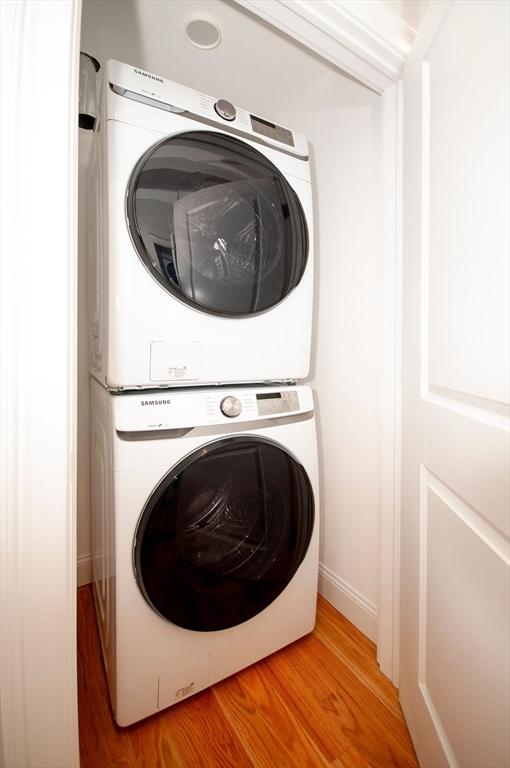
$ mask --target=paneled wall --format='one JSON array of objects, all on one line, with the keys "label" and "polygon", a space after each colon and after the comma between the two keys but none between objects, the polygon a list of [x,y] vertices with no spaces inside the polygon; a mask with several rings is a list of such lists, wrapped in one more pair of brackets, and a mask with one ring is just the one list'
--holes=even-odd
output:
[{"label": "paneled wall", "polygon": [[510,766],[510,436],[510,266],[508,256],[510,248],[510,82],[509,3],[464,0],[437,14],[434,36],[424,36],[404,79],[403,309],[402,508],[401,544],[402,564],[400,687],[401,701],[421,765],[491,768]]},{"label": "paneled wall", "polygon": [[[311,381],[316,393],[321,461],[321,591],[365,632],[375,638],[378,594],[378,523],[380,415],[379,394],[380,387],[379,322],[381,292],[379,194],[380,97],[237,6],[218,0],[102,0],[83,0],[82,48],[102,62],[113,57],[233,102],[303,133],[310,139],[315,187],[316,303]],[[81,404],[79,531],[78,552],[81,562],[81,580],[87,580],[91,536],[88,527],[87,398],[84,392]],[[209,52],[193,47],[185,37],[186,21],[198,16],[216,20],[222,28],[222,44]],[[87,356],[85,342],[80,351],[80,381],[86,382]],[[84,226],[80,258],[86,258],[86,230]],[[84,279],[80,285],[81,307],[83,312],[86,287]],[[84,194],[79,207],[84,216],[86,204]],[[81,164],[86,165],[86,145]]]}]

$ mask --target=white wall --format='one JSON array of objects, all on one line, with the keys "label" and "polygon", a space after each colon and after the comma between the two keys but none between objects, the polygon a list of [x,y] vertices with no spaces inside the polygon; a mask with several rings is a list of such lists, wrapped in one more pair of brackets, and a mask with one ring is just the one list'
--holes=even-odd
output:
[{"label": "white wall", "polygon": [[311,383],[317,393],[317,411],[320,431],[322,515],[320,591],[368,635],[375,639],[378,596],[379,480],[380,403],[379,399],[380,365],[380,302],[382,285],[378,186],[380,155],[380,97],[347,79],[339,89],[337,73],[329,72],[312,93],[305,94],[297,108],[284,116],[287,123],[307,135],[311,143],[315,186],[316,251],[318,255],[314,344]]},{"label": "white wall", "polygon": [[[103,63],[108,58],[116,58],[231,101],[301,131],[310,138],[315,180],[316,247],[318,256],[312,383],[316,390],[320,428],[319,442],[322,459],[322,505],[321,590],[347,615],[366,632],[375,638],[378,585],[379,401],[379,305],[380,295],[378,193],[380,97],[240,8],[218,0],[103,0],[84,0],[82,48]],[[198,15],[215,19],[222,26],[223,42],[216,50],[202,51],[193,47],[184,35],[186,21]],[[86,555],[90,547],[86,516],[88,502],[84,488],[80,508],[79,553]],[[86,378],[86,354],[83,349],[79,367]],[[84,478],[89,470],[84,460],[79,464]],[[87,406],[83,398],[83,417]]]}]

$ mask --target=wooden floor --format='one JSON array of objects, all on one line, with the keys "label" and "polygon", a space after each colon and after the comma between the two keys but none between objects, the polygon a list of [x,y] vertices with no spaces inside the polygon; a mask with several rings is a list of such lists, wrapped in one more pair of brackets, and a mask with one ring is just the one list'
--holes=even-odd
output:
[{"label": "wooden floor", "polygon": [[418,766],[399,704],[396,690],[377,668],[374,645],[328,603],[319,598],[317,626],[313,633],[253,666],[174,706],[135,725],[122,729],[115,725],[111,715],[96,626],[91,589],[83,586],[78,592],[78,653],[81,768],[244,768],[250,766],[261,768],[378,768]]}]

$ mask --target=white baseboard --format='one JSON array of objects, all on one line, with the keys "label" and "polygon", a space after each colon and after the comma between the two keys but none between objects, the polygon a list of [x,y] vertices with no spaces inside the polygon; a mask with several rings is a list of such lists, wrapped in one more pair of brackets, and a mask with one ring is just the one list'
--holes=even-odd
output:
[{"label": "white baseboard", "polygon": [[319,564],[319,593],[373,642],[377,642],[378,611],[375,605],[368,600],[347,583],[322,564]]},{"label": "white baseboard", "polygon": [[77,585],[78,587],[86,585],[92,581],[92,574],[91,555],[89,554],[78,557],[77,562]]}]

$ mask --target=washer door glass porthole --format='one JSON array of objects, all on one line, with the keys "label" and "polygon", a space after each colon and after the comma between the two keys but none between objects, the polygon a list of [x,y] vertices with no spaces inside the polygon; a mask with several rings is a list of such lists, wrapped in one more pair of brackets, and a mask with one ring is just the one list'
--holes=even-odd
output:
[{"label": "washer door glass porthole", "polygon": [[204,312],[231,317],[245,317],[265,311],[282,301],[300,282],[306,266],[308,251],[308,236],[305,216],[297,195],[281,173],[265,156],[245,143],[224,134],[205,131],[186,132],[166,139],[150,149],[139,161],[130,179],[127,200],[127,216],[133,242],[144,265],[165,289],[186,303]]},{"label": "washer door glass porthole", "polygon": [[258,437],[238,436],[219,440],[202,447],[186,458],[168,473],[151,495],[140,518],[134,543],[134,560],[137,583],[145,599],[156,612],[169,621],[184,628],[200,631],[222,630],[247,621],[272,603],[290,582],[307,552],[314,525],[314,500],[310,481],[302,465],[277,443]]}]

